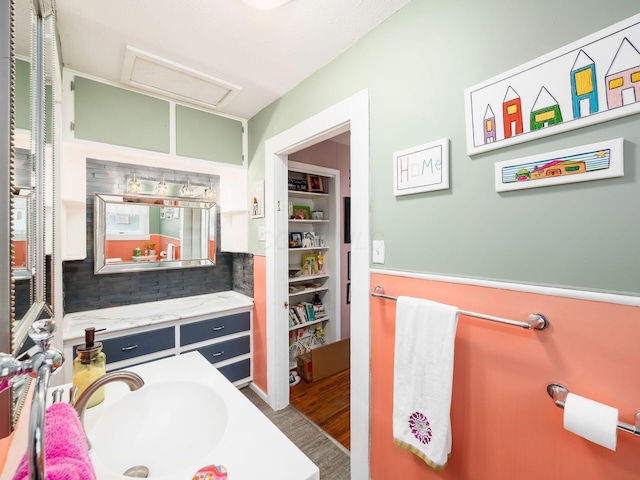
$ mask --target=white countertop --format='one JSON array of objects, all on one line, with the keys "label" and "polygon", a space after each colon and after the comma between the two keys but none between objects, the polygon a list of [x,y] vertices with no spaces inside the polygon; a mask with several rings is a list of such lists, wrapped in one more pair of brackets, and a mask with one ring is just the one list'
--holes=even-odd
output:
[{"label": "white countertop", "polygon": [[[224,399],[228,412],[227,426],[221,439],[213,449],[195,464],[179,472],[173,472],[172,478],[191,478],[198,468],[213,464],[223,464],[227,469],[230,480],[255,480],[261,478],[278,478],[284,480],[319,480],[319,468],[290,441],[285,435],[212,365],[196,351],[188,354],[168,358],[126,369],[137,373],[145,380],[145,385],[176,380],[201,383],[213,388]],[[105,401],[85,412],[85,425],[89,438],[103,413],[130,392],[123,382],[116,382],[106,385]],[[94,463],[98,480],[113,480],[126,478],[119,475],[113,475],[98,462]],[[171,415],[181,415],[177,412],[168,412]],[[67,390],[70,384],[61,386]],[[185,408],[189,400],[185,397]],[[68,398],[66,392],[63,398]]]},{"label": "white countertop", "polygon": [[111,332],[175,321],[210,314],[225,312],[237,309],[251,309],[253,305],[253,299],[236,291],[226,291],[215,293],[179,298],[79,312],[65,315],[63,321],[63,338],[65,342],[84,338],[84,330],[89,327],[104,328]]}]

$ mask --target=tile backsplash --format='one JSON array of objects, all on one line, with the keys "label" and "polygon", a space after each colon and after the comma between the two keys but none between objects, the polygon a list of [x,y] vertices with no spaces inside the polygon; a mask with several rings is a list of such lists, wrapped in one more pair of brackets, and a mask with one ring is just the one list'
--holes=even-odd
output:
[{"label": "tile backsplash", "polygon": [[[99,160],[87,159],[86,165],[87,189],[86,203],[87,207],[87,259],[63,262],[64,310],[67,313],[197,295],[229,290],[234,290],[253,297],[253,255],[246,253],[217,252],[215,266],[97,275],[93,274],[94,206],[94,193],[119,193],[125,191],[127,179],[135,172],[137,179],[160,180],[163,174],[167,182],[187,184],[187,174],[190,185],[219,187],[219,178],[198,173],[164,169]],[[218,231],[220,223],[218,214]]]}]

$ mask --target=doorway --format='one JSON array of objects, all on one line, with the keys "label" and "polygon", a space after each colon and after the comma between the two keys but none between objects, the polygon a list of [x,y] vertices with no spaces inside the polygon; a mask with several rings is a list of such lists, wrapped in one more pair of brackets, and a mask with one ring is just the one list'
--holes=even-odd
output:
[{"label": "doorway", "polygon": [[[351,130],[350,156],[351,186],[351,311],[355,313],[352,319],[350,372],[351,410],[350,419],[351,441],[351,479],[369,478],[369,416],[370,408],[369,387],[370,292],[369,153],[369,108],[368,91],[364,90],[269,139],[265,142],[265,218],[267,229],[273,232],[272,239],[287,238],[287,163],[289,154]],[[289,386],[288,323],[281,321],[288,296],[287,251],[275,240],[266,248],[267,372],[267,400],[272,409],[279,410],[289,405]]]},{"label": "doorway", "polygon": [[[329,234],[327,238],[321,236],[322,246],[316,244],[317,250],[301,248],[303,252],[320,253],[325,267],[319,274],[328,274],[329,278],[318,275],[314,290],[302,290],[304,275],[290,278],[290,305],[306,306],[305,301],[312,301],[328,320],[319,324],[314,322],[308,327],[292,324],[290,328],[290,351],[293,357],[290,367],[293,371],[289,398],[290,404],[303,414],[344,449],[350,450],[350,374],[348,349],[351,317],[349,297],[350,287],[350,211],[348,201],[351,197],[350,178],[350,131],[287,155],[290,175],[289,196],[295,203],[317,198],[313,205],[322,215],[321,223],[308,225],[319,235]],[[301,171],[328,175],[315,187],[308,185],[308,192],[297,193],[299,181],[294,177]],[[299,376],[296,370],[298,354],[313,354],[313,381],[307,381],[305,375]],[[290,277],[296,273],[298,247],[290,248],[289,265]],[[299,224],[290,221],[290,231],[300,229]],[[318,364],[324,359],[329,363]],[[317,178],[310,175],[308,179]]]}]

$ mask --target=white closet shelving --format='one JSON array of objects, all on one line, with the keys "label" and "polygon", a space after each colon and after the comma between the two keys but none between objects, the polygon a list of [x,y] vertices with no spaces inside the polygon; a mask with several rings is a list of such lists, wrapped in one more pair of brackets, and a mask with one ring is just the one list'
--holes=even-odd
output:
[{"label": "white closet shelving", "polygon": [[[297,355],[307,352],[320,345],[333,342],[340,338],[340,290],[339,286],[340,254],[339,171],[295,162],[289,162],[289,188],[288,192],[289,212],[288,228],[289,232],[289,312],[289,335],[289,368],[295,368]],[[323,311],[313,312],[313,300],[316,295],[321,299]]]}]

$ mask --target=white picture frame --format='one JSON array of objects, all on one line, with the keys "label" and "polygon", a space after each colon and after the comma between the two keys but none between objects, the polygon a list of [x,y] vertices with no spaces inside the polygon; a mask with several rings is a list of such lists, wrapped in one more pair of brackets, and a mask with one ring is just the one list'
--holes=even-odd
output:
[{"label": "white picture frame", "polygon": [[449,138],[445,138],[438,140],[393,153],[393,181],[394,195],[399,196],[440,190],[449,188]]},{"label": "white picture frame", "polygon": [[637,79],[640,75],[640,13],[613,25],[466,89],[464,93],[467,154],[473,155],[634,114],[640,113],[640,83]]},{"label": "white picture frame", "polygon": [[623,137],[611,140],[557,151],[495,163],[495,192],[501,192],[596,180],[624,176]]},{"label": "white picture frame", "polygon": [[264,217],[264,179],[253,183],[251,189],[249,202],[251,218],[260,218]]}]

